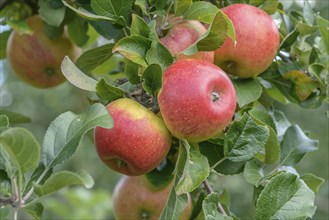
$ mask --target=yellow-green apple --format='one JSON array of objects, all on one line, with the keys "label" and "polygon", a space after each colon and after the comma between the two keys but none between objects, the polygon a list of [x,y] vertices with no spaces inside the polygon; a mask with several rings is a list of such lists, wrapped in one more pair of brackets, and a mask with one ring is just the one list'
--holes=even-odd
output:
[{"label": "yellow-green apple", "polygon": [[37,14],[28,18],[26,22],[34,33],[30,34],[21,34],[14,30],[12,32],[7,43],[7,58],[14,72],[24,81],[36,87],[43,88],[55,87],[65,81],[65,78],[61,71],[61,63],[65,55],[68,55],[74,61],[80,53],[80,49],[74,45],[66,33],[54,39],[50,39],[44,32],[44,25],[42,20]]},{"label": "yellow-green apple", "polygon": [[268,68],[271,64],[278,51],[280,43],[280,38],[278,29],[273,19],[264,11],[256,7],[245,4],[233,4],[221,9],[228,17],[232,22],[234,26],[236,34],[236,46],[230,38],[226,38],[225,42],[220,48],[215,51],[215,63],[227,73],[235,75],[242,78],[249,78],[258,75]]},{"label": "yellow-green apple", "polygon": [[230,122],[234,114],[236,106],[236,94],[232,83],[226,73],[214,64],[201,60],[186,59],[178,61],[167,68],[163,75],[163,84],[158,96],[158,101],[162,116],[166,125],[173,135],[181,139],[186,139],[192,142],[199,142],[210,138],[220,133]]},{"label": "yellow-green apple", "polygon": [[205,60],[209,62],[214,62],[214,52],[212,51],[207,52],[203,51],[198,52],[192,55],[186,55],[181,52],[188,48],[200,38],[207,30],[199,21],[195,20],[184,20],[180,18],[171,19],[174,23],[172,26],[164,37],[160,38],[160,42],[168,49],[173,56],[176,56],[177,60],[190,58],[199,59]]},{"label": "yellow-green apple", "polygon": [[[123,176],[119,181],[115,187],[113,194],[113,210],[116,220],[157,220],[160,216],[168,198],[173,184],[169,184],[163,188],[156,188],[149,183],[145,176]],[[192,203],[190,197],[188,193],[188,203],[181,216],[180,220],[188,220],[191,214],[192,210]]]},{"label": "yellow-green apple", "polygon": [[116,100],[107,105],[107,109],[113,119],[114,123],[113,128],[109,129],[98,127],[95,128],[95,143],[97,152],[101,160],[109,167],[118,172],[128,175],[141,175],[153,170],[166,157],[171,145],[171,136],[162,119],[161,119],[151,111],[134,100],[127,98],[123,98]]}]

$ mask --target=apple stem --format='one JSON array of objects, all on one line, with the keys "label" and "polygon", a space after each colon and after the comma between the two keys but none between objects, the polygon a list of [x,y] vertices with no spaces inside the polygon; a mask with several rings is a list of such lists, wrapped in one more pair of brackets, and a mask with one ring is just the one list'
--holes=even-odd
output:
[{"label": "apple stem", "polygon": [[211,94],[211,98],[213,102],[214,102],[218,101],[220,97],[218,93],[216,92],[212,92]]},{"label": "apple stem", "polygon": [[[209,179],[207,179],[203,181],[203,183],[206,189],[208,194],[210,194],[214,192],[214,191],[211,186],[208,180]],[[217,207],[217,208],[220,213],[221,213],[225,216],[227,216],[227,215],[224,209],[220,203],[219,201]]]}]

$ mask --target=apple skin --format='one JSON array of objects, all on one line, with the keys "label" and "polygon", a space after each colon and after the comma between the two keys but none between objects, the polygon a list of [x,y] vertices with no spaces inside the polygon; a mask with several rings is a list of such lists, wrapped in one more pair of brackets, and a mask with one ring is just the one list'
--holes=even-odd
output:
[{"label": "apple skin", "polygon": [[134,176],[144,174],[152,170],[166,157],[171,145],[171,136],[162,119],[142,105],[131,99],[125,98],[116,100],[107,105],[107,109],[112,117],[115,125],[110,129],[99,127],[95,127],[95,144],[97,152],[101,160],[109,167],[116,171],[126,175]]},{"label": "apple skin", "polygon": [[[113,196],[113,210],[116,220],[157,220],[160,216],[168,198],[173,184],[169,184],[163,188],[158,189],[153,187],[144,176],[123,176],[118,182],[114,189]],[[182,214],[180,220],[188,220],[192,212],[192,202],[188,193],[188,201],[187,205]]]},{"label": "apple skin", "polygon": [[276,55],[280,45],[280,37],[279,32],[273,19],[264,11],[256,7],[245,4],[233,4],[221,9],[231,20],[235,28],[237,45],[235,47],[233,42],[230,38],[226,38],[225,42],[220,48],[215,51],[215,64],[222,68],[227,73],[243,78],[250,78],[261,73],[269,67],[273,61],[273,59]]},{"label": "apple skin", "polygon": [[158,96],[158,101],[162,116],[166,125],[173,135],[180,139],[186,139],[191,142],[201,142],[217,135],[230,123],[234,114],[236,106],[236,94],[232,83],[227,74],[214,64],[201,60],[187,59],[189,60],[180,60],[168,67],[163,76],[163,84]]},{"label": "apple skin", "polygon": [[20,34],[14,30],[12,32],[7,43],[7,58],[17,76],[18,76],[24,81],[38,88],[48,88],[56,86],[64,82],[66,79],[61,71],[61,63],[65,55],[68,55],[72,60],[76,60],[76,59],[80,53],[80,49],[73,44],[69,37],[65,33],[57,38],[51,39],[45,34],[44,29],[43,20],[37,15],[35,15],[26,19],[27,24],[29,25],[33,32],[31,35],[27,34]]},{"label": "apple skin", "polygon": [[192,55],[178,54],[190,46],[198,40],[207,30],[199,21],[193,20],[184,20],[178,18],[172,19],[175,23],[169,30],[165,37],[160,38],[160,42],[168,49],[173,56],[176,56],[176,60],[187,59],[187,58],[200,59],[205,60],[212,63],[214,62],[214,51],[207,52],[203,51],[198,52]]}]

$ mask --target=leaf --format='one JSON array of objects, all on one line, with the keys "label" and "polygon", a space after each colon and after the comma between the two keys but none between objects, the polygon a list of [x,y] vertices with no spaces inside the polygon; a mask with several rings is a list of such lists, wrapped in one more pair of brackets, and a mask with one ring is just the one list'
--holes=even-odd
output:
[{"label": "leaf", "polygon": [[0,34],[0,59],[5,59],[6,57],[6,48],[8,39],[10,35],[11,31],[1,31]]},{"label": "leaf", "polygon": [[301,22],[300,22],[296,25],[295,30],[299,32],[301,36],[309,35],[313,33],[318,30],[318,27],[309,25]]},{"label": "leaf", "polygon": [[275,111],[270,112],[274,120],[275,125],[278,138],[279,142],[281,142],[282,138],[286,131],[291,125],[287,118],[285,116],[283,112],[278,110],[273,110]]},{"label": "leaf", "polygon": [[110,43],[111,44],[107,44],[91,49],[86,51],[77,59],[76,64],[76,65],[81,71],[85,72],[89,72],[91,71],[98,66],[106,61],[111,58],[112,54],[112,51],[114,44]]},{"label": "leaf", "polygon": [[[29,192],[32,187],[34,187],[35,182],[38,181],[39,184],[43,184],[52,174],[53,173],[53,169],[49,169],[46,171],[45,172],[46,168],[42,162],[40,162],[37,168],[35,168],[30,177],[25,185],[24,192],[23,194],[25,194]],[[41,178],[40,180],[37,179]],[[41,176],[42,174],[42,177]]]},{"label": "leaf", "polygon": [[275,176],[267,183],[265,187],[261,193],[257,201],[256,208],[256,214],[255,216],[256,220],[275,219],[305,219],[308,217],[312,217],[315,212],[316,208],[314,205],[314,194],[307,186],[304,182],[299,179],[296,175],[288,173],[283,172]]},{"label": "leaf", "polygon": [[29,118],[29,117],[16,112],[8,111],[10,110],[0,109],[0,114],[2,115],[6,115],[8,117],[10,124],[25,123],[31,122],[31,118]]},{"label": "leaf", "polygon": [[207,158],[194,148],[190,146],[186,140],[183,140],[180,152],[180,160],[185,162],[183,171],[177,184],[175,188],[178,195],[193,191],[208,177],[210,173],[210,169],[209,164]]},{"label": "leaf", "polygon": [[152,41],[151,40],[141,36],[128,36],[130,37],[125,37],[119,40],[115,45],[112,51],[113,52],[118,52],[120,53],[128,59],[134,62],[143,66],[147,66],[145,59],[147,51],[150,49]]},{"label": "leaf", "polygon": [[150,183],[157,188],[162,188],[166,186],[172,182],[174,177],[173,174],[174,168],[174,164],[169,160],[163,160],[160,165],[158,165],[156,169],[152,170],[152,171],[145,174],[145,176]]},{"label": "leaf", "polygon": [[244,106],[253,102],[254,102],[260,98],[262,92],[262,88],[258,81],[252,78],[250,79],[236,79],[232,80],[232,82],[234,86],[236,92],[237,102],[240,108],[244,107]]},{"label": "leaf", "polygon": [[91,6],[92,8],[97,14],[111,18],[114,22],[122,26],[124,26],[128,25],[129,21],[129,20],[128,16],[131,11],[133,0],[119,0],[121,1],[113,0],[105,0],[101,1],[91,1]]},{"label": "leaf", "polygon": [[266,1],[259,7],[267,13],[269,14],[273,14],[275,13],[278,6],[279,2],[278,0],[268,0]]},{"label": "leaf", "polygon": [[318,87],[318,83],[317,82],[313,80],[303,72],[296,70],[292,71],[290,71],[284,74],[283,73],[283,78],[292,82],[292,86],[290,92],[296,99],[300,101],[304,101],[310,96],[314,89]]},{"label": "leaf", "polygon": [[321,40],[324,44],[325,45],[327,54],[329,54],[329,35],[328,31],[329,25],[329,21],[319,16],[316,17],[316,18],[318,26],[319,26],[319,30],[321,35]]},{"label": "leaf", "polygon": [[148,13],[146,7],[146,0],[136,0],[135,3],[135,5],[139,7],[141,10],[143,14],[144,15],[148,15]]},{"label": "leaf", "polygon": [[24,206],[24,211],[25,211],[33,217],[33,219],[37,220],[41,220],[42,219],[42,215],[44,210],[44,205],[43,207],[42,203],[34,203],[30,205],[29,205],[25,207]]},{"label": "leaf", "polygon": [[322,178],[315,176],[316,175],[309,173],[307,173],[305,174],[300,177],[313,192],[318,192],[320,187],[324,182],[325,180]]},{"label": "leaf", "polygon": [[97,81],[92,78],[89,77],[79,70],[77,66],[72,62],[68,56],[65,56],[62,62],[61,67],[62,72],[66,79],[75,86],[81,89],[89,91],[96,91],[96,89]]},{"label": "leaf", "polygon": [[135,14],[132,14],[132,22],[130,30],[132,36],[141,36],[147,38],[149,37],[150,33],[150,29],[149,27],[141,17]]},{"label": "leaf", "polygon": [[35,193],[40,197],[46,196],[55,192],[61,189],[71,185],[83,185],[87,188],[91,188],[93,186],[94,182],[91,176],[85,171],[82,170],[76,173],[68,171],[61,171],[53,174],[44,184],[40,185],[35,185]]},{"label": "leaf", "polygon": [[224,147],[225,147],[225,154],[228,159],[234,162],[240,162],[249,160],[252,158],[265,147],[266,142],[269,136],[269,129],[265,126],[257,125],[248,114],[244,114],[240,120],[233,122],[225,136],[226,136]]},{"label": "leaf", "polygon": [[134,85],[136,85],[140,83],[141,81],[141,79],[139,75],[139,70],[140,66],[137,64],[129,60],[127,60],[125,68],[125,74],[128,78],[129,82]]},{"label": "leaf", "polygon": [[245,166],[243,174],[243,179],[244,177],[245,181],[257,187],[259,186],[259,181],[264,177],[263,170],[261,167],[261,164],[256,160],[251,160],[246,163]]},{"label": "leaf", "polygon": [[109,102],[113,101],[120,98],[123,98],[125,94],[125,92],[121,89],[117,87],[113,86],[109,84],[103,79],[101,79],[98,83],[96,87],[96,93],[100,98]]},{"label": "leaf", "polygon": [[233,220],[233,218],[229,216],[225,216],[217,210],[218,203],[220,202],[220,196],[218,195],[219,194],[215,192],[210,194],[203,200],[202,206],[205,218],[205,220]]},{"label": "leaf", "polygon": [[38,10],[39,14],[42,19],[43,20],[50,25],[53,26],[59,27],[63,21],[65,17],[65,8],[63,3],[61,2],[63,1],[53,0],[40,0],[38,3],[39,8]]},{"label": "leaf", "polygon": [[37,167],[38,163],[40,159],[40,146],[31,132],[24,128],[10,128],[1,133],[0,138],[0,143],[2,148],[7,152],[8,156],[10,156],[12,161],[15,161],[16,166],[20,172],[24,173],[32,170]]},{"label": "leaf", "polygon": [[288,128],[285,133],[283,137],[283,139],[281,143],[281,164],[284,165],[293,166],[300,162],[305,155],[306,153],[317,150],[318,148],[318,142],[317,140],[313,140],[306,136],[303,131],[302,131],[298,125],[293,125]]},{"label": "leaf", "polygon": [[146,60],[148,64],[159,64],[161,67],[163,71],[167,69],[167,67],[171,65],[174,61],[174,60],[171,54],[168,49],[164,46],[158,41],[153,41],[151,47],[148,51],[146,55]]},{"label": "leaf", "polygon": [[142,76],[143,82],[143,86],[146,92],[147,92],[150,94],[156,94],[159,89],[161,88],[162,84],[162,69],[160,65],[156,64],[150,64],[145,70]]},{"label": "leaf", "polygon": [[101,104],[96,103],[92,105],[86,110],[82,113],[77,115],[71,112],[67,112],[60,115],[51,123],[45,135],[43,143],[42,160],[45,166],[49,169],[61,163],[71,157],[75,152],[84,134],[89,130],[97,126],[99,126],[107,128],[111,128],[113,125],[113,121],[106,108]]},{"label": "leaf", "polygon": [[8,127],[9,125],[9,118],[5,115],[0,115],[0,127]]},{"label": "leaf", "polygon": [[7,21],[7,24],[16,31],[18,32],[16,33],[22,34],[26,34],[30,35],[34,32],[33,31],[29,25],[27,24],[25,20],[21,21],[17,21],[11,20],[12,21]]},{"label": "leaf", "polygon": [[88,29],[88,22],[84,19],[77,16],[74,16],[72,20],[67,24],[68,30],[69,35],[71,40],[77,45],[80,47],[81,47],[88,41],[89,37],[87,33]]},{"label": "leaf", "polygon": [[291,46],[297,39],[299,35],[299,32],[296,30],[294,30],[286,36],[285,37],[281,42],[280,47],[280,49],[285,49]]},{"label": "leaf", "polygon": [[303,17],[307,24],[312,25],[314,22],[314,17],[311,5],[310,4],[308,1],[309,0],[305,0],[304,2],[303,13]]},{"label": "leaf", "polygon": [[198,20],[205,23],[211,23],[216,15],[219,11],[219,9],[214,5],[209,2],[203,2],[199,1],[201,2],[193,2],[188,8],[185,12],[183,16],[186,19],[194,20]]},{"label": "leaf", "polygon": [[192,0],[178,0],[174,1],[174,13],[177,17],[178,16],[184,15],[183,14],[190,6],[192,4]]}]

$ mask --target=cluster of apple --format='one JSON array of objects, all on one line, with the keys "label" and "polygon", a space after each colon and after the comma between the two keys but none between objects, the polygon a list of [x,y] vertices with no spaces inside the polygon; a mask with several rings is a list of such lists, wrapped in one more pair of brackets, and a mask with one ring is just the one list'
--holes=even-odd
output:
[{"label": "cluster of apple", "polygon": [[[227,74],[233,75],[241,78],[249,78],[257,75],[264,71],[271,63],[279,48],[280,38],[278,30],[272,18],[259,8],[244,4],[234,4],[222,9],[222,10],[231,20],[235,28],[237,43],[228,38],[217,51],[201,52],[188,56],[180,53],[199,39],[206,29],[199,21],[185,20],[178,18],[171,18],[174,22],[168,33],[159,40],[176,58],[176,62],[167,68],[163,74],[162,87],[157,96],[160,112],[160,117],[138,103],[128,98],[119,99],[110,103],[107,108],[114,121],[114,128],[108,129],[99,127],[95,128],[95,143],[97,151],[102,161],[112,169],[129,176],[123,177],[116,187],[114,194],[114,213],[118,219],[137,219],[140,214],[150,215],[155,218],[160,216],[160,211],[164,207],[166,199],[158,199],[162,197],[166,198],[170,195],[168,188],[157,191],[152,188],[142,175],[157,167],[166,156],[171,146],[171,135],[192,142],[201,142],[217,135],[230,124],[236,108],[236,96],[233,84]],[[143,208],[131,210],[138,203],[149,211],[140,212]],[[153,213],[149,210],[158,210]],[[129,198],[129,203],[125,198]],[[161,201],[161,205],[156,201]]]}]

